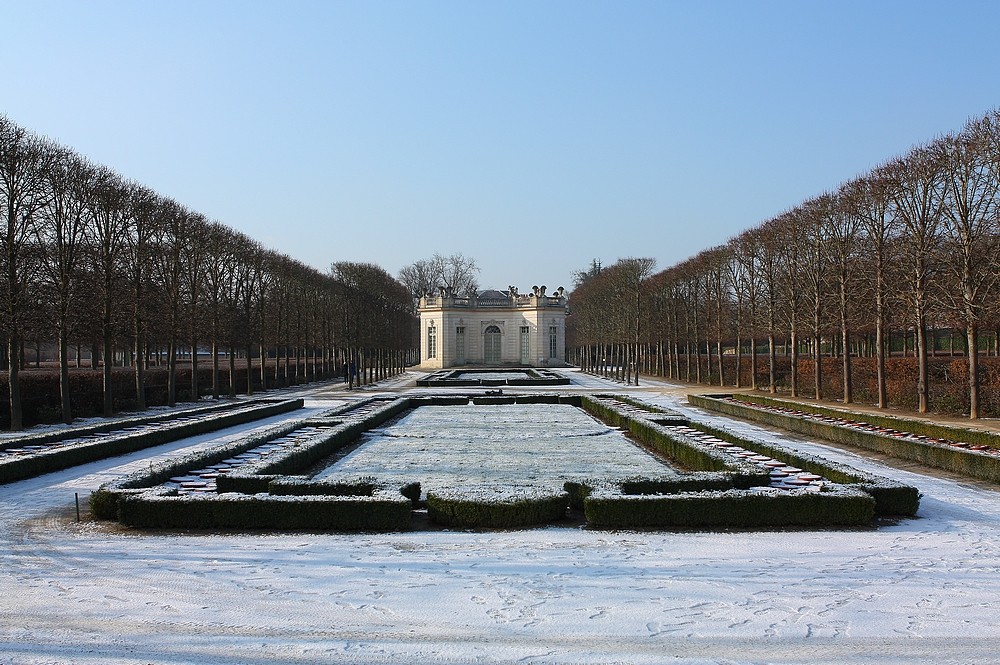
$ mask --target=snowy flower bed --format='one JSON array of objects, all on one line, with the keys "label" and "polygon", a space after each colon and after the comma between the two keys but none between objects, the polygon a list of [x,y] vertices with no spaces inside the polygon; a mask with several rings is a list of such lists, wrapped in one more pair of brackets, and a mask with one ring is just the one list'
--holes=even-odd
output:
[{"label": "snowy flower bed", "polygon": [[[836,417],[793,409],[789,403],[758,396],[741,396],[741,401],[733,400],[730,395],[689,395],[688,399],[694,405],[836,442],[855,446],[989,481],[1000,482],[1000,456],[994,448],[983,443],[973,444],[968,442],[939,438],[946,431],[956,437],[965,431],[970,439],[995,440],[995,436],[989,433],[974,433],[958,428],[938,428],[932,425],[895,418],[873,417],[843,413]],[[887,423],[875,424],[866,420],[890,421],[894,427],[887,427]],[[939,435],[918,434],[917,430],[929,431]]]},{"label": "snowy flower bed", "polygon": [[[919,505],[919,493],[915,488],[780,446],[745,439],[725,430],[692,423],[679,424],[676,419],[663,419],[630,405],[618,407],[613,399],[602,398],[593,405],[596,409],[617,411],[635,437],[671,456],[710,468],[716,463],[743,467],[731,476],[733,489],[717,496],[711,492],[697,492],[701,499],[675,503],[678,497],[690,497],[695,493],[670,484],[627,486],[621,483],[582,490],[588,521],[608,526],[619,519],[618,527],[639,526],[636,520],[647,526],[753,526],[796,525],[825,523],[831,526],[869,522],[868,509],[860,506],[871,500],[873,515],[914,515]],[[798,483],[776,482],[772,474],[789,468],[792,463]],[[705,500],[712,504],[713,496],[729,509],[704,509]],[[701,510],[702,515],[674,516],[674,510]],[[849,510],[835,507],[841,504],[852,506]],[[664,497],[653,502],[649,496]],[[814,499],[804,499],[802,495],[812,495]],[[806,515],[812,509],[816,517]]]},{"label": "snowy flower bed", "polygon": [[124,497],[146,493],[152,489],[168,491],[170,496],[177,496],[177,489],[168,487],[156,488],[156,486],[169,482],[170,478],[188,474],[192,470],[221,463],[228,458],[233,458],[279,437],[287,435],[301,426],[301,420],[252,430],[244,437],[232,442],[185,455],[162,462],[104,484],[98,490],[91,494],[90,503],[94,516],[99,519],[117,519],[119,503]]},{"label": "snowy flower bed", "polygon": [[113,425],[93,425],[80,428],[68,428],[45,434],[5,441],[0,456],[0,483],[10,482],[100,459],[124,454],[183,438],[253,421],[301,408],[304,402],[300,399],[282,400],[263,399],[237,402],[155,416],[140,416],[130,419],[117,419]]}]

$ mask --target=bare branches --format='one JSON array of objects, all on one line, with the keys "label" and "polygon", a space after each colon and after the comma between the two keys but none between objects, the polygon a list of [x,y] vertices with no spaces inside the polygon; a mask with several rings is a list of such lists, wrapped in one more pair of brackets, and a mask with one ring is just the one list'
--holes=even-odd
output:
[{"label": "bare branches", "polygon": [[480,269],[475,260],[460,253],[445,257],[436,253],[430,259],[420,260],[401,269],[398,278],[406,287],[415,299],[440,289],[457,296],[475,296],[478,290],[478,276]]},{"label": "bare branches", "polygon": [[[892,353],[917,357],[919,384],[913,397],[920,412],[929,409],[928,357],[933,351],[932,328],[964,328],[969,377],[968,406],[971,418],[979,415],[978,377],[979,329],[1000,325],[1000,162],[1000,111],[969,122],[958,134],[941,137],[817,197],[813,197],[716,248],[706,250],[649,278],[648,346],[662,356],[664,346],[673,351],[665,363],[658,356],[656,364],[674,378],[725,384],[731,370],[735,384],[740,386],[744,343],[750,337],[750,385],[757,386],[756,335],[766,331],[768,342],[768,389],[820,397],[829,390],[830,356],[839,357],[843,402],[854,401],[852,358],[863,353],[877,357],[877,404],[888,407],[887,361]],[[618,294],[608,289],[603,275],[581,275],[572,303],[572,329],[578,343],[591,346],[622,338],[621,328],[611,324],[623,307]],[[812,390],[799,386],[800,371],[811,376]],[[779,345],[788,369],[779,371]],[[1000,354],[1000,331],[990,330]]]},{"label": "bare branches", "polygon": [[[211,344],[213,397],[221,394],[220,355],[229,360],[229,393],[236,391],[236,358],[241,352],[246,370],[246,389],[329,377],[348,354],[369,366],[369,379],[402,370],[413,347],[413,302],[402,285],[376,266],[369,266],[356,283],[346,284],[358,274],[332,276],[263,248],[257,242],[123,177],[106,167],[91,164],[71,150],[38,138],[0,115],[0,261],[5,286],[0,291],[0,325],[10,377],[10,427],[23,426],[18,373],[24,364],[21,352],[27,333],[40,345],[54,339],[58,344],[64,420],[71,420],[68,346],[73,343],[91,350],[91,367],[103,369],[105,413],[111,413],[123,400],[142,408],[146,402],[146,367],[167,352],[168,402],[200,397],[198,356],[202,339]],[[435,258],[437,273],[451,285],[475,289],[476,262],[457,255]],[[135,394],[123,396],[111,373],[115,366],[132,366],[135,376]],[[176,380],[182,354],[190,371],[190,389],[185,394]],[[341,324],[338,309],[352,293],[352,325]]]}]

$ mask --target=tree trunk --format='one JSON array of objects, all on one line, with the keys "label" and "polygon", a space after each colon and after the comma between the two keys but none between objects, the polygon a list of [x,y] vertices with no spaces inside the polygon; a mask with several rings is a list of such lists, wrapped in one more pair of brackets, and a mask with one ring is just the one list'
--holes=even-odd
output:
[{"label": "tree trunk", "polygon": [[59,348],[60,388],[60,393],[62,417],[64,423],[69,424],[72,422],[72,414],[70,394],[68,349],[67,332],[64,325],[60,325],[59,338],[58,342]]},{"label": "tree trunk", "polygon": [[113,411],[112,377],[113,355],[113,351],[110,319],[106,317],[104,325],[103,342],[103,410],[105,418],[111,416]]},{"label": "tree trunk", "polygon": [[842,342],[843,350],[842,357],[843,391],[843,402],[846,404],[852,403],[853,399],[852,365],[851,352],[849,345],[849,332],[845,327],[842,331]]},{"label": "tree trunk", "polygon": [[916,325],[916,332],[917,338],[916,351],[918,359],[918,381],[917,385],[918,397],[918,412],[922,414],[927,413],[929,398],[928,373],[926,329],[923,319],[923,313],[921,310]]},{"label": "tree trunk", "polygon": [[790,332],[790,393],[792,397],[797,397],[798,393],[798,341],[796,329],[793,327]]},{"label": "tree trunk", "polygon": [[228,347],[229,384],[229,394],[230,398],[235,398],[236,394],[236,378],[235,355],[235,347],[231,341]]},{"label": "tree trunk", "polygon": [[8,350],[8,356],[10,415],[10,430],[14,431],[23,429],[23,417],[21,392],[19,379],[20,363],[20,344],[15,332],[9,337]]},{"label": "tree trunk", "polygon": [[190,400],[197,402],[200,398],[200,390],[198,372],[199,367],[198,358],[198,341],[196,336],[192,336],[191,345],[191,393]]},{"label": "tree trunk", "polygon": [[211,345],[212,361],[212,391],[213,399],[218,400],[220,396],[220,383],[219,350],[218,342],[214,338]]},{"label": "tree trunk", "polygon": [[177,384],[176,370],[177,362],[177,343],[175,339],[171,338],[168,343],[167,363],[168,371],[168,394],[167,398],[168,406],[175,406],[176,402]]},{"label": "tree trunk", "polygon": [[252,360],[253,346],[252,342],[247,341],[246,348],[247,389],[246,395],[253,395],[253,373]]},{"label": "tree trunk", "polygon": [[968,382],[970,405],[970,419],[979,419],[979,376],[978,367],[979,363],[978,340],[978,331],[974,322],[970,320],[967,324],[966,332],[968,352]]}]

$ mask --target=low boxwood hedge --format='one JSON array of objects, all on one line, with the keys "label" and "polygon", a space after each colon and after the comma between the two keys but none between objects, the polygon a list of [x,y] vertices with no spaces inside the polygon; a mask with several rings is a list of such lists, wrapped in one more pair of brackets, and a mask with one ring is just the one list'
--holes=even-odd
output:
[{"label": "low boxwood hedge", "polygon": [[676,494],[626,494],[618,488],[598,487],[583,500],[588,527],[607,529],[656,528],[719,528],[732,527],[747,528],[852,526],[869,524],[875,515],[875,500],[868,494],[857,488],[838,486],[819,492],[792,491],[764,488],[749,490],[735,490],[684,492]]},{"label": "low boxwood hedge", "polygon": [[[148,417],[137,418],[133,421],[118,421],[113,431],[129,427],[167,420],[183,415],[196,415],[201,417],[193,421],[183,422],[153,431],[116,434],[86,442],[45,450],[29,455],[14,457],[0,461],[0,484],[7,483],[99,460],[122,455],[181,439],[206,433],[292,411],[302,407],[303,399],[287,400],[259,400],[228,405],[225,409],[220,408],[208,409],[193,414],[189,411],[169,417],[157,417],[151,421]],[[80,436],[79,430],[63,430],[58,440]],[[28,445],[19,438],[20,445]]]},{"label": "low boxwood hedge", "polygon": [[[268,493],[272,495],[306,496],[311,495],[340,496],[372,496],[377,489],[393,489],[381,484],[375,477],[328,477],[321,480],[314,480],[305,476],[280,476],[271,481],[268,486]],[[397,489],[401,494],[410,499],[414,506],[419,504],[421,493],[421,487],[419,482],[411,482]]]},{"label": "low boxwood hedge", "polygon": [[570,495],[565,491],[555,491],[550,489],[501,487],[497,488],[479,488],[473,493],[467,488],[453,488],[429,491],[427,498],[428,513],[431,520],[442,525],[461,528],[493,529],[519,528],[543,525],[564,517],[570,501]]},{"label": "low boxwood hedge", "polygon": [[262,403],[270,403],[288,400],[262,399],[252,399],[250,400],[225,400],[215,403],[185,408],[162,410],[158,413],[138,415],[122,415],[100,419],[96,422],[57,428],[51,431],[28,433],[12,438],[0,439],[0,450],[40,444],[53,443],[66,439],[96,434],[102,434],[129,427],[161,422],[187,416],[200,416]]},{"label": "low boxwood hedge", "polygon": [[[185,474],[189,470],[213,465],[257,447],[279,437],[284,436],[301,427],[304,421],[299,420],[252,430],[238,440],[197,451],[153,464],[143,469],[121,477],[100,486],[90,497],[91,511],[96,519],[114,520],[118,518],[118,504],[123,497],[144,492],[167,481],[172,477]],[[225,479],[226,475],[220,475],[216,481]]]},{"label": "low boxwood hedge", "polygon": [[582,407],[603,421],[627,431],[633,439],[663,455],[683,468],[692,471],[708,471],[725,472],[731,477],[732,487],[745,487],[766,485],[770,482],[767,470],[747,462],[736,459],[720,450],[701,444],[695,440],[667,429],[670,425],[689,424],[684,419],[669,417],[667,412],[651,411],[638,417],[633,409],[627,410],[613,400],[583,396],[581,403]]},{"label": "low boxwood hedge", "polygon": [[915,487],[864,471],[820,457],[802,452],[789,447],[740,436],[724,428],[715,427],[702,423],[697,423],[699,429],[720,439],[740,446],[756,453],[779,459],[789,464],[822,476],[835,483],[855,486],[870,494],[876,501],[876,514],[881,515],[914,516],[919,508],[920,493]]},{"label": "low boxwood hedge", "polygon": [[401,531],[409,528],[412,501],[398,492],[376,489],[369,495],[248,495],[235,493],[176,495],[176,491],[162,488],[124,497],[119,506],[119,519],[122,524],[138,528],[312,530],[354,532],[378,532]]},{"label": "low boxwood hedge", "polygon": [[796,402],[767,396],[748,393],[734,393],[732,397],[754,403],[792,409],[829,417],[863,422],[888,429],[895,429],[933,438],[954,440],[979,445],[984,445],[1000,449],[1000,435],[994,432],[926,421],[919,419],[909,419],[897,416],[859,412],[802,402]]},{"label": "low boxwood hedge", "polygon": [[[900,438],[865,430],[828,423],[800,416],[757,408],[721,399],[717,396],[688,395],[689,402],[696,406],[834,442],[870,450],[898,458],[920,462],[926,465],[993,482],[1000,482],[1000,458],[953,446]],[[838,412],[835,417],[864,422],[881,427],[916,433],[935,431],[934,437],[974,443],[959,436],[970,431],[960,428],[950,428],[943,430],[929,428],[922,423],[893,418],[891,426],[870,421],[882,418],[864,419],[854,413]],[[795,409],[799,404],[767,399],[766,404]],[[758,395],[754,397],[755,403],[765,404]],[[984,440],[983,436],[976,436],[976,440]],[[742,399],[748,396],[738,395]],[[943,436],[946,430],[949,436]]]}]

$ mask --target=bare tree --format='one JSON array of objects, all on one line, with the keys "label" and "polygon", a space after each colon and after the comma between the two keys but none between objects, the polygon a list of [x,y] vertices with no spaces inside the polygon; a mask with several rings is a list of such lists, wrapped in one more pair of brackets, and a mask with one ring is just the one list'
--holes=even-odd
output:
[{"label": "bare tree", "polygon": [[965,327],[968,364],[968,385],[971,420],[980,416],[979,377],[979,340],[978,331],[988,295],[994,295],[992,288],[997,278],[997,252],[1000,247],[1000,226],[997,219],[998,182],[990,165],[997,160],[997,155],[990,152],[988,123],[980,120],[969,123],[962,133],[942,138],[933,145],[944,165],[944,182],[946,203],[943,207],[943,232],[947,242],[948,255],[945,264],[957,283],[957,293],[948,289],[945,294],[957,296],[948,299],[948,308],[960,314]]},{"label": "bare tree", "polygon": [[922,146],[915,149],[904,158],[897,159],[886,166],[886,172],[892,183],[893,212],[902,224],[906,240],[904,246],[909,262],[912,312],[917,338],[918,376],[918,412],[927,413],[929,396],[927,326],[929,284],[937,259],[943,208],[945,203],[944,176],[944,165],[939,153],[926,146]]},{"label": "bare tree", "polygon": [[878,168],[866,177],[856,178],[845,185],[841,190],[843,203],[847,209],[847,213],[859,221],[868,260],[861,263],[868,266],[868,283],[872,293],[875,307],[874,312],[878,406],[883,409],[888,407],[886,365],[889,331],[888,325],[890,293],[889,273],[894,256],[892,251],[893,241],[897,234],[897,219],[890,214],[892,182],[884,168]]},{"label": "bare tree", "polygon": [[759,246],[761,283],[764,292],[768,346],[768,389],[770,394],[775,394],[777,390],[776,346],[782,283],[782,244],[780,222],[777,218],[760,226],[760,242]]},{"label": "bare tree", "polygon": [[74,306],[79,297],[78,286],[86,227],[85,205],[87,188],[94,169],[79,156],[64,148],[52,147],[52,159],[44,173],[48,195],[39,216],[41,223],[34,227],[42,257],[44,281],[52,297],[53,324],[57,338],[59,362],[59,380],[62,417],[67,424],[73,420],[70,393],[68,343]]},{"label": "bare tree", "polygon": [[432,260],[418,260],[412,264],[404,267],[399,272],[398,279],[408,290],[414,299],[418,299],[423,295],[434,290],[440,280]]},{"label": "bare tree", "polygon": [[[716,347],[717,367],[719,375],[719,386],[725,386],[725,379],[723,356],[723,349],[729,305],[730,286],[729,277],[729,268],[731,257],[731,248],[727,245],[722,245],[705,251],[701,253],[707,284],[707,290],[713,311],[716,340]],[[711,357],[709,357],[709,368],[711,374]]]},{"label": "bare tree", "polygon": [[173,201],[166,201],[160,209],[154,236],[156,251],[151,259],[157,282],[163,290],[166,314],[167,354],[167,371],[168,375],[167,404],[173,406],[177,401],[177,364],[183,294],[184,267],[182,257],[191,224],[191,213]]},{"label": "bare tree", "polygon": [[830,197],[826,218],[826,225],[830,258],[837,290],[838,313],[842,354],[842,399],[845,404],[853,402],[852,362],[850,345],[851,327],[851,296],[854,291],[855,276],[857,272],[857,250],[860,219],[851,213],[846,194],[841,191]]},{"label": "bare tree", "polygon": [[799,393],[798,376],[799,328],[802,304],[802,284],[806,250],[808,243],[805,224],[799,211],[789,211],[776,219],[778,233],[770,239],[779,244],[776,248],[780,270],[780,288],[782,293],[780,305],[787,325],[790,354],[790,391],[793,398]]},{"label": "bare tree", "polygon": [[109,169],[102,167],[97,170],[87,194],[88,229],[89,233],[88,243],[91,247],[92,266],[100,296],[100,324],[102,343],[104,401],[104,415],[110,416],[114,410],[112,371],[114,343],[119,321],[120,288],[123,274],[122,257],[127,238],[129,209],[129,191],[122,178]]},{"label": "bare tree", "polygon": [[730,265],[730,279],[735,297],[736,361],[737,370],[734,384],[735,388],[740,388],[740,375],[743,331],[748,332],[750,347],[750,387],[757,390],[757,320],[761,303],[762,279],[761,232],[757,229],[750,229],[731,241],[732,251]]},{"label": "bare tree", "polygon": [[204,293],[209,252],[208,242],[209,234],[207,219],[195,212],[191,217],[182,247],[182,262],[183,268],[182,285],[184,304],[187,310],[187,331],[191,356],[191,400],[196,401],[200,398],[198,353],[202,298]]},{"label": "bare tree", "polygon": [[219,358],[223,336],[223,321],[231,320],[233,311],[228,301],[227,295],[231,295],[235,288],[233,283],[234,245],[235,233],[227,227],[217,222],[207,224],[204,241],[207,254],[205,277],[205,292],[209,315],[209,335],[211,344],[212,366],[212,397],[218,399],[220,395],[220,375]]},{"label": "bare tree", "polygon": [[19,374],[22,364],[22,328],[26,314],[25,291],[29,281],[31,251],[29,247],[35,240],[36,213],[45,202],[48,195],[45,177],[52,151],[46,143],[13,123],[4,116],[0,116],[0,222],[0,263],[4,276],[4,286],[1,304],[3,320],[2,324],[7,334],[10,412],[10,430],[20,430],[23,425],[21,392]]},{"label": "bare tree", "polygon": [[460,253],[447,256],[436,254],[429,259],[418,261],[400,270],[399,279],[416,299],[428,292],[440,288],[459,296],[475,296],[478,290],[477,276],[480,270],[475,260]]}]

